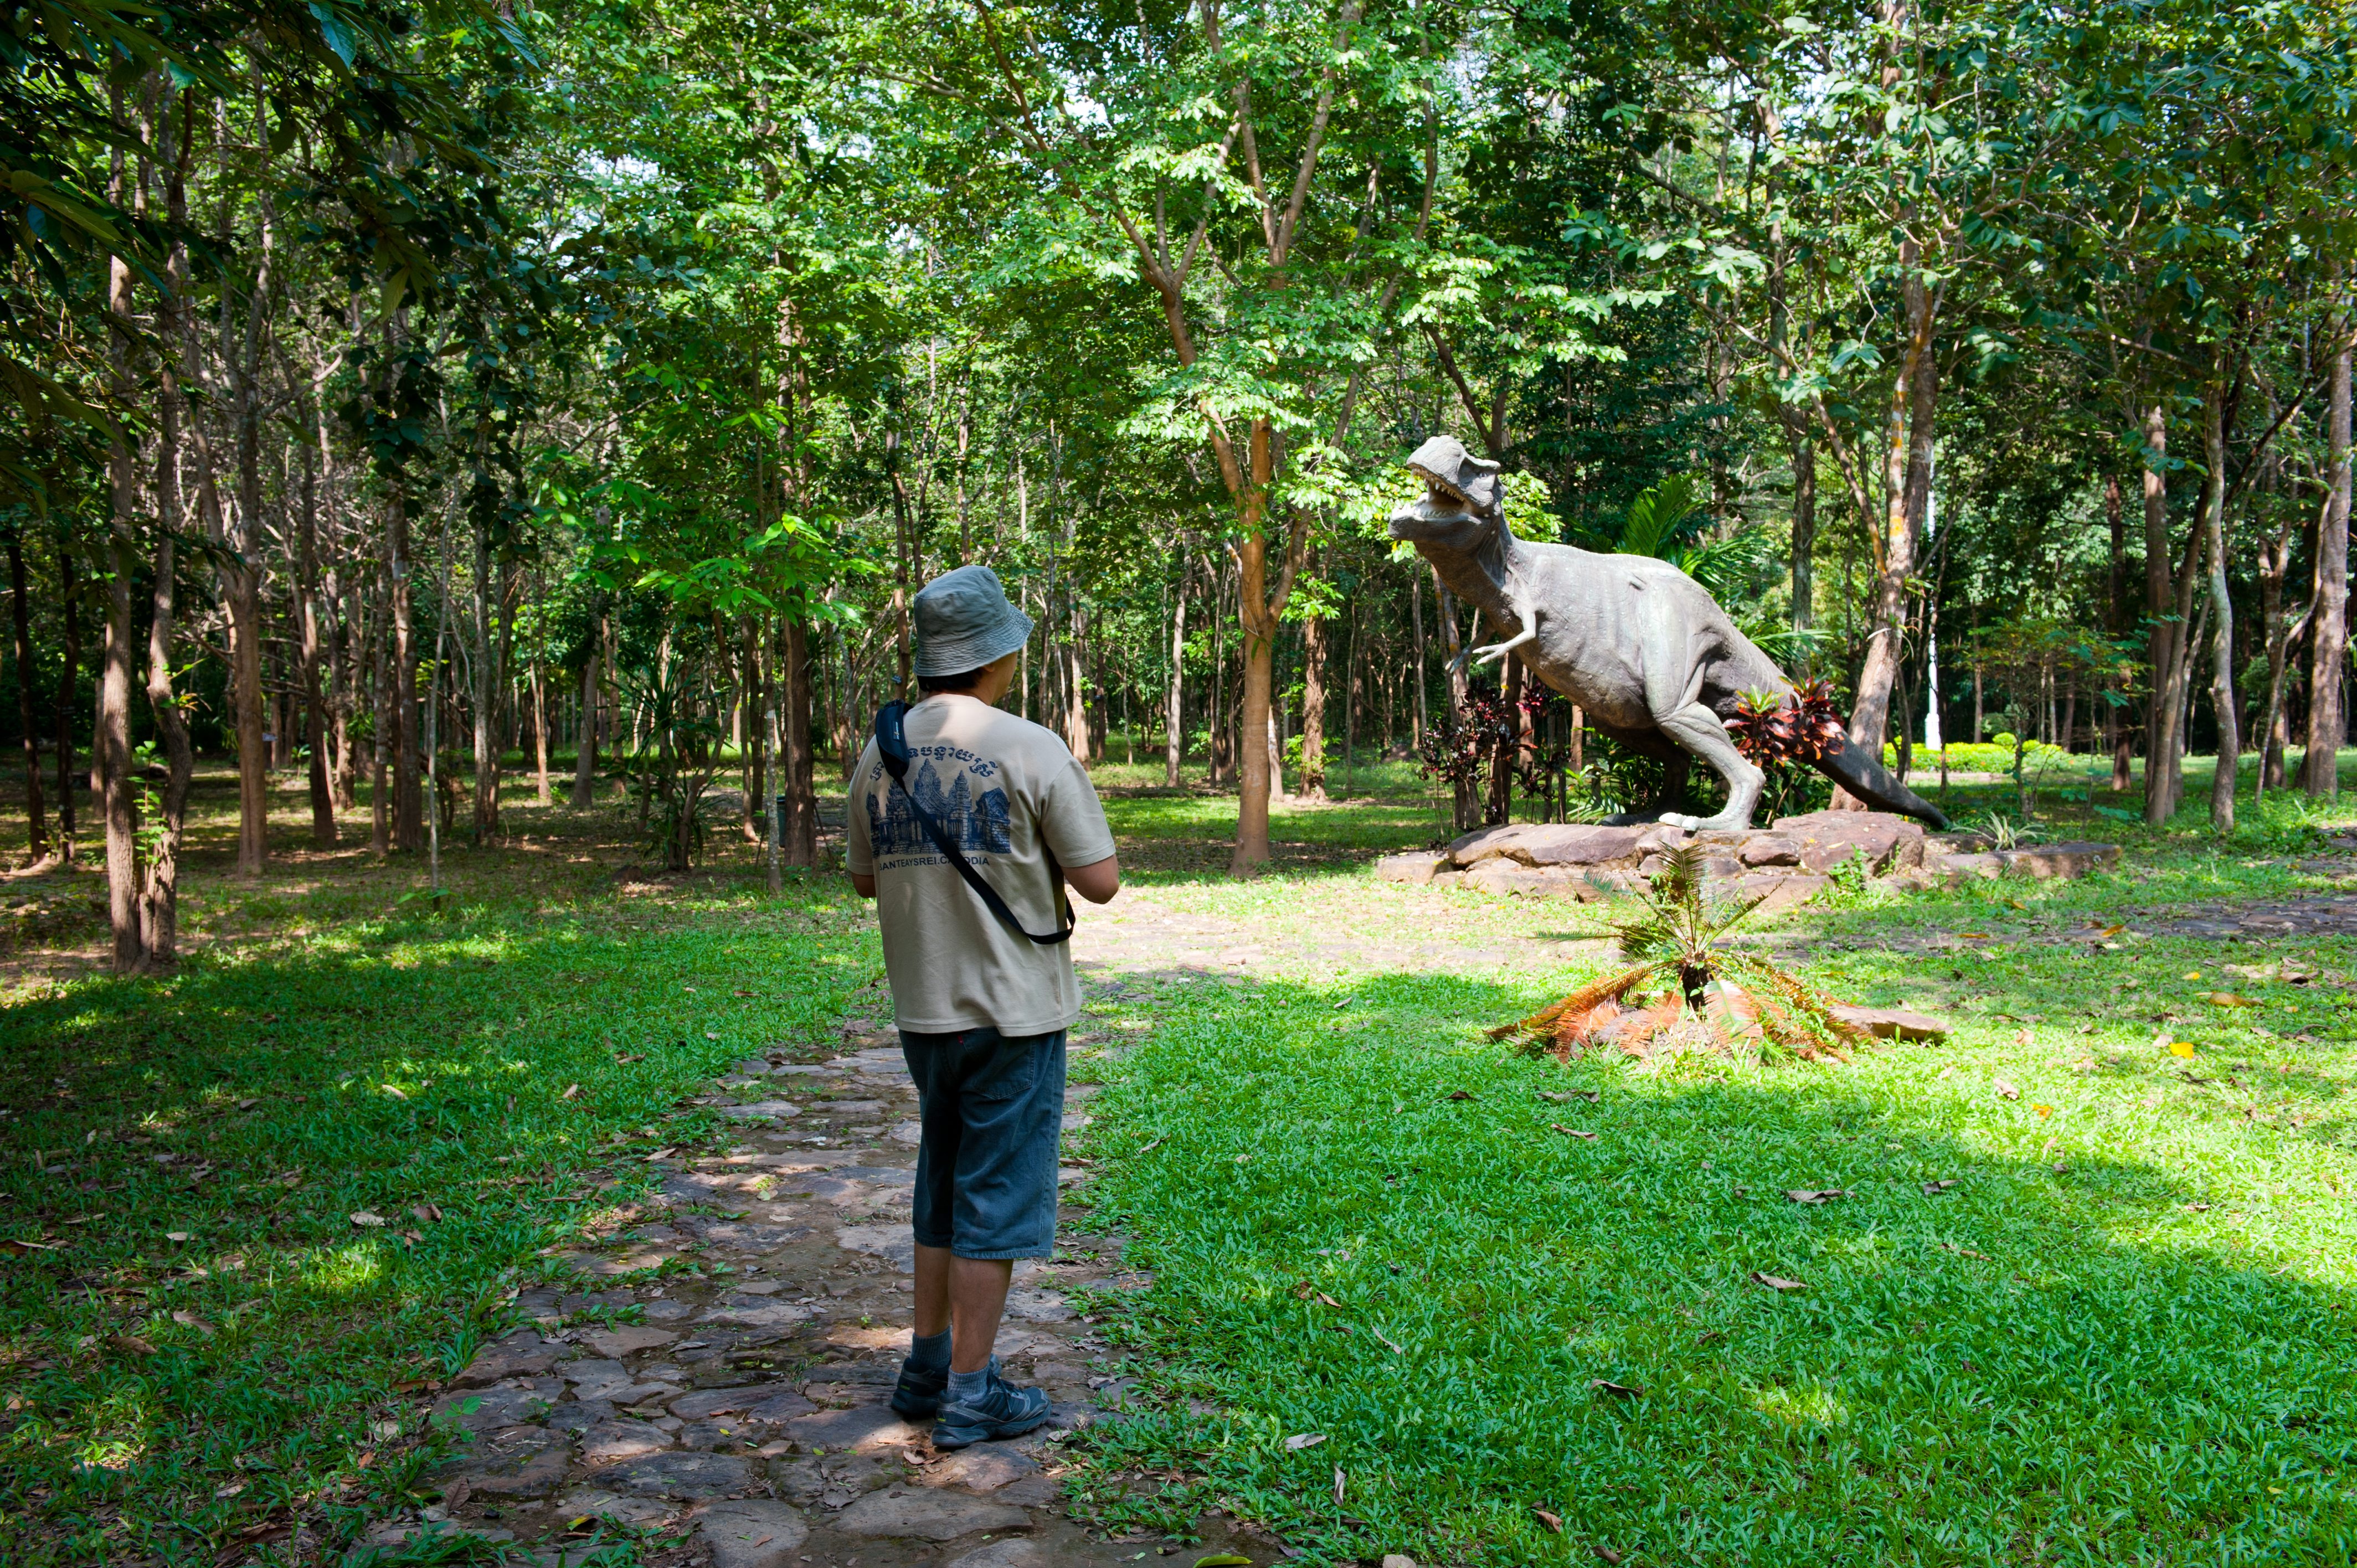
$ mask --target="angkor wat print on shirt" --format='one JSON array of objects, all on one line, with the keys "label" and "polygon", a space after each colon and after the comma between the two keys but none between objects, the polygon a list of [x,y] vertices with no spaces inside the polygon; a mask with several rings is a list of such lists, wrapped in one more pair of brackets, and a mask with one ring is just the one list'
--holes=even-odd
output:
[{"label": "angkor wat print on shirt", "polygon": [[[1011,854],[1008,800],[1005,789],[994,781],[999,764],[953,746],[911,746],[911,767],[905,789],[888,785],[866,796],[872,853],[880,860],[911,855],[944,862],[910,804],[910,797],[940,823],[952,843],[967,856]],[[952,779],[944,789],[943,773]]]}]

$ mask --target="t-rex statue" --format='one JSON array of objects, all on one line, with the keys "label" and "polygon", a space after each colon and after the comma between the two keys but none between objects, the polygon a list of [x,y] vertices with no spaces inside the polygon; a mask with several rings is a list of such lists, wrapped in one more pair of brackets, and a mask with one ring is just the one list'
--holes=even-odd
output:
[{"label": "t-rex statue", "polygon": [[[1435,435],[1416,449],[1404,465],[1426,482],[1426,497],[1393,511],[1390,536],[1412,542],[1455,594],[1477,606],[1508,638],[1469,652],[1482,663],[1513,650],[1544,682],[1581,707],[1586,722],[1614,740],[1668,765],[1664,800],[1612,819],[1617,822],[1657,822],[1695,831],[1749,828],[1765,778],[1737,748],[1723,724],[1745,693],[1772,693],[1789,699],[1793,686],[1770,659],[1742,635],[1711,596],[1676,566],[1655,558],[1519,541],[1505,521],[1498,463],[1475,457],[1455,438]],[[1941,830],[1949,824],[1942,812],[1907,789],[1853,741],[1813,765],[1854,796],[1877,808],[1908,814]],[[1700,758],[1727,782],[1725,809],[1706,818],[1660,809],[1683,796],[1689,757]]]}]

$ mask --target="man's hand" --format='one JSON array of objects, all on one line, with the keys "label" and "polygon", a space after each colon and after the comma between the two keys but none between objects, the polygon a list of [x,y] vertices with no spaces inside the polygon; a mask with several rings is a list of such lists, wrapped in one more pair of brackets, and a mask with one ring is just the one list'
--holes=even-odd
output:
[{"label": "man's hand", "polygon": [[1109,856],[1087,865],[1063,868],[1064,881],[1071,890],[1090,902],[1101,905],[1109,901],[1119,890],[1119,869],[1116,856]]},{"label": "man's hand", "polygon": [[872,874],[865,875],[854,872],[849,874],[851,882],[857,896],[863,898],[873,899],[877,895],[877,880]]}]

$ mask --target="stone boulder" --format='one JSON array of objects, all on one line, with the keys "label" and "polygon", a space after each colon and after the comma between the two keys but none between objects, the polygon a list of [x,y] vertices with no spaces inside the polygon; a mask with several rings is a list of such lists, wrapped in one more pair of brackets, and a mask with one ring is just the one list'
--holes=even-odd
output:
[{"label": "stone boulder", "polygon": [[1775,819],[1771,832],[1792,843],[1799,864],[1805,870],[1822,875],[1862,854],[1870,872],[1878,875],[1923,864],[1925,830],[1912,819],[1888,812],[1835,811],[1830,810]]},{"label": "stone boulder", "polygon": [[2123,853],[2119,844],[2097,842],[2071,842],[2047,845],[2030,846],[1999,853],[2007,873],[2039,879],[2075,879],[2097,871],[2116,870]]},{"label": "stone boulder", "polygon": [[1463,875],[1463,886],[1491,894],[1548,897],[1567,897],[1585,902],[1602,899],[1609,889],[1598,885],[1597,874],[1577,866],[1532,867],[1501,856],[1482,861]]},{"label": "stone boulder", "polygon": [[1374,875],[1378,880],[1417,886],[1428,885],[1436,873],[1452,863],[1447,852],[1416,851],[1383,856],[1376,862]]}]

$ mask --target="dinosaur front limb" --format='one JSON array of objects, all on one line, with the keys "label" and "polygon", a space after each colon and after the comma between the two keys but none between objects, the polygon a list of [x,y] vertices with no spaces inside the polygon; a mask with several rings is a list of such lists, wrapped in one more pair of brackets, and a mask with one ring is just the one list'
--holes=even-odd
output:
[{"label": "dinosaur front limb", "polygon": [[1477,648],[1470,650],[1471,661],[1476,664],[1487,663],[1512,650],[1535,639],[1535,633],[1525,621],[1525,629],[1515,637],[1504,642]]}]

